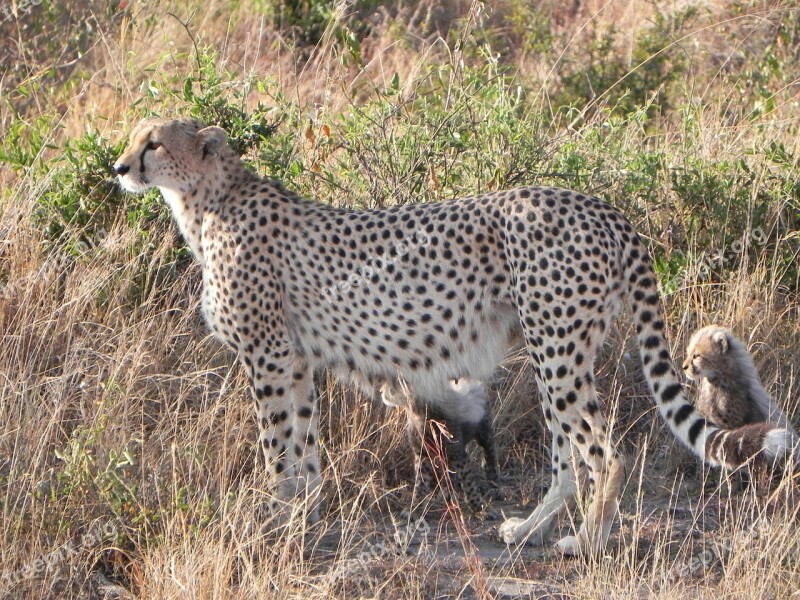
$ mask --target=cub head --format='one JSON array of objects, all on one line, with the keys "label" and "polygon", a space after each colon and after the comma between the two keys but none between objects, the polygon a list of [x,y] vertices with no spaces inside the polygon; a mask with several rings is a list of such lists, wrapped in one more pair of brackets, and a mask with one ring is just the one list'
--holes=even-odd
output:
[{"label": "cub head", "polygon": [[147,119],[139,123],[130,133],[128,146],[112,168],[124,190],[139,194],[154,186],[172,191],[186,193],[197,187],[199,181],[211,171],[211,164],[227,145],[227,137],[224,130],[215,126],[207,127],[197,121],[186,119]]},{"label": "cub head", "polygon": [[730,331],[717,325],[710,325],[699,330],[692,336],[687,347],[686,358],[682,367],[687,376],[691,381],[706,378],[713,381],[731,371],[731,351],[738,342]]}]

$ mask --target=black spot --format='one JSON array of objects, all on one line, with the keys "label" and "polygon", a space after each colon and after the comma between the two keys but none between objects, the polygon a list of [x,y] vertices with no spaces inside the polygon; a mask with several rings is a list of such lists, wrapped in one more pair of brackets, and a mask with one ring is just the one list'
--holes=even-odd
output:
[{"label": "black spot", "polygon": [[694,406],[690,404],[684,404],[677,410],[673,418],[673,421],[677,427],[682,424],[687,418],[695,412]]},{"label": "black spot", "polygon": [[670,365],[666,362],[659,362],[654,365],[651,369],[650,374],[653,377],[660,377],[666,374],[670,370]]},{"label": "black spot", "polygon": [[694,446],[699,435],[704,428],[706,424],[705,419],[699,418],[693,423],[688,432],[688,436],[690,444]]},{"label": "black spot", "polygon": [[677,383],[668,386],[664,389],[661,395],[661,399],[663,403],[668,403],[672,401],[682,393],[682,386]]},{"label": "black spot", "polygon": [[646,338],[643,345],[647,349],[651,349],[655,348],[659,346],[661,342],[658,336],[653,335]]}]

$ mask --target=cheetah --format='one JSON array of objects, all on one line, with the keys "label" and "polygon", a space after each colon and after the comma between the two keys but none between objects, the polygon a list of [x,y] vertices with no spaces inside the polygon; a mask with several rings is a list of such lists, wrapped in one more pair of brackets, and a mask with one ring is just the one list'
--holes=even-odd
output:
[{"label": "cheetah", "polygon": [[[597,552],[606,544],[617,510],[623,470],[622,458],[614,448],[595,392],[593,362],[611,321],[626,306],[635,321],[645,375],[659,411],[677,438],[709,463],[736,467],[757,452],[770,458],[788,453],[789,432],[760,423],[723,431],[707,422],[686,398],[670,356],[651,259],[635,231],[619,211],[602,200],[578,192],[544,187],[526,187],[433,203],[352,212],[305,199],[247,170],[221,128],[186,119],[149,119],[133,127],[127,148],[112,168],[124,189],[138,194],[157,186],[203,272],[202,308],[208,326],[237,356],[250,379],[275,518],[285,520],[293,506],[306,506],[309,520],[317,519],[321,479],[316,447],[318,412],[312,393],[312,368],[327,368],[355,375],[374,389],[400,375],[434,410],[453,379],[486,380],[506,355],[508,340],[520,334],[537,379],[546,424],[552,435],[552,484],[539,505],[527,519],[510,519],[500,525],[500,536],[508,543],[541,543],[576,500],[577,483],[570,456],[574,450],[585,463],[592,499],[579,530],[556,543],[565,555]],[[326,289],[342,295],[330,302]]]},{"label": "cheetah", "polygon": [[762,385],[751,356],[743,342],[729,330],[718,325],[710,325],[695,331],[688,344],[683,369],[690,380],[699,381],[698,392],[695,402],[700,413],[709,421],[720,427],[731,429],[754,423],[769,422],[780,428],[792,429],[789,421],[784,413],[775,403]]},{"label": "cheetah", "polygon": [[[403,382],[384,383],[381,387],[381,395],[384,403],[390,406],[405,408],[407,415],[407,437],[414,454],[415,476],[415,490],[432,489],[435,477],[428,452],[441,448],[447,461],[447,468],[455,474],[456,480],[470,508],[476,512],[485,508],[488,500],[497,498],[498,469],[494,441],[494,434],[488,404],[489,400],[486,388],[479,382],[467,379],[450,382],[450,390],[445,399],[433,405],[416,397]],[[474,470],[466,453],[466,446],[474,439],[484,452],[486,481],[493,486],[491,490],[486,490],[484,483]],[[442,424],[446,431],[441,431]]]}]

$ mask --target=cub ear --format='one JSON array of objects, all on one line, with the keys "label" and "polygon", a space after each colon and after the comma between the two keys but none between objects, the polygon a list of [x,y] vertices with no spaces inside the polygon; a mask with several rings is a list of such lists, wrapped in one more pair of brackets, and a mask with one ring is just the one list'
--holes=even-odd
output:
[{"label": "cub ear", "polygon": [[727,335],[725,331],[718,331],[713,334],[712,339],[719,349],[720,353],[726,353],[729,349],[729,341]]},{"label": "cub ear", "polygon": [[227,142],[227,134],[222,128],[215,126],[210,126],[200,130],[196,133],[197,147],[201,150],[203,160],[208,156],[213,156],[217,155]]}]

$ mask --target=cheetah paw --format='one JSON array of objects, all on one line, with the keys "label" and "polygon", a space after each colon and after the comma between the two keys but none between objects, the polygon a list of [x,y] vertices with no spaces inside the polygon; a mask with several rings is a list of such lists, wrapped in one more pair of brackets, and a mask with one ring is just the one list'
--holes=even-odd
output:
[{"label": "cheetah paw", "polygon": [[517,544],[524,539],[524,534],[526,533],[520,526],[524,523],[524,519],[512,517],[503,522],[499,527],[499,534],[502,540],[507,544]]},{"label": "cheetah paw", "polygon": [[556,547],[564,556],[571,557],[575,557],[581,555],[581,549],[579,541],[576,536],[567,536],[556,542]]},{"label": "cheetah paw", "polygon": [[542,529],[532,529],[525,527],[526,519],[512,517],[503,522],[499,527],[498,531],[501,538],[506,544],[524,544],[532,546],[542,546],[544,543],[544,535]]}]

